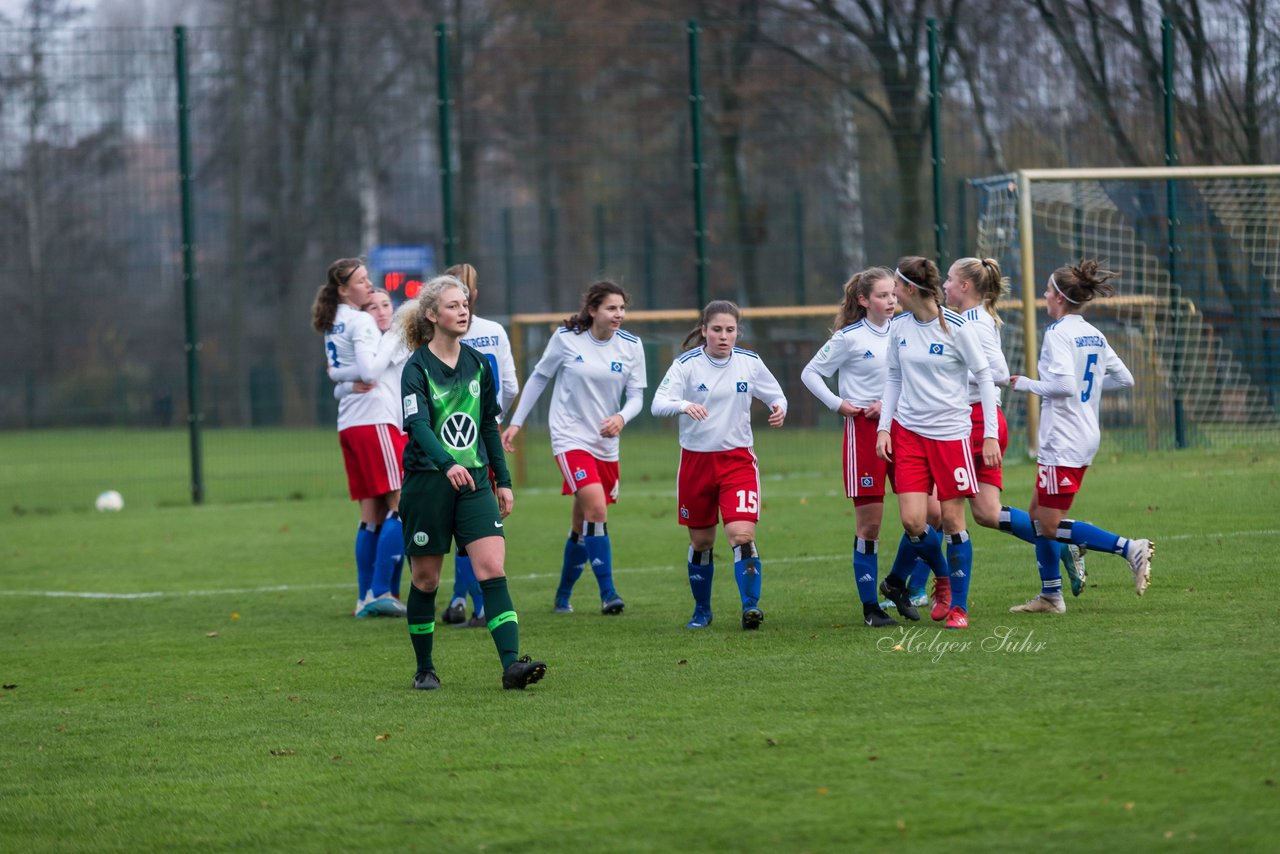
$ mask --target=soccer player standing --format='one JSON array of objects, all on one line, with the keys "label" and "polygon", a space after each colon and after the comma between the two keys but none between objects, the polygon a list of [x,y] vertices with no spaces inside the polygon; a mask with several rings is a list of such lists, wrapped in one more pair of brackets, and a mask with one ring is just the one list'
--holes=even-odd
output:
[{"label": "soccer player standing", "polygon": [[[470,328],[462,343],[480,352],[489,362],[498,386],[497,391],[501,413],[506,413],[517,396],[519,387],[515,365],[509,338],[505,329],[497,322],[472,315]],[[453,592],[450,604],[441,618],[446,623],[477,627],[485,625],[483,598],[465,549],[460,548],[455,555]],[[467,288],[471,308],[476,305],[478,297],[477,272],[471,264],[463,263],[448,268],[444,274],[454,276]],[[469,593],[472,599],[474,616],[468,621],[466,615],[466,597]]]},{"label": "soccer player standing", "polygon": [[1104,335],[1080,315],[1094,298],[1113,295],[1116,273],[1101,268],[1099,262],[1091,259],[1057,269],[1049,278],[1045,294],[1048,313],[1054,322],[1046,330],[1038,363],[1039,380],[1013,375],[1009,384],[1017,391],[1041,396],[1041,416],[1038,438],[1036,491],[1029,511],[1035,527],[1036,556],[1042,587],[1040,594],[1011,611],[1064,613],[1065,609],[1057,560],[1058,543],[1069,543],[1124,556],[1133,574],[1136,592],[1140,597],[1148,586],[1154,545],[1149,539],[1127,539],[1086,523],[1065,518],[1100,444],[1099,414],[1103,389],[1132,387],[1133,375],[1111,348]]},{"label": "soccer player standing", "polygon": [[[505,689],[521,689],[543,678],[546,663],[519,656],[518,622],[504,572],[505,548],[503,521],[515,503],[499,433],[496,381],[485,357],[459,342],[468,332],[470,317],[467,293],[457,279],[444,275],[428,282],[419,294],[417,311],[404,317],[403,338],[413,352],[402,374],[402,401],[409,442],[404,451],[405,481],[401,503],[405,550],[410,557],[412,582],[407,603],[407,624],[417,663],[413,688],[427,691],[441,687],[433,659],[435,603],[443,560],[452,540],[468,550],[490,615],[487,624],[503,666],[502,684]],[[489,485],[492,468],[496,488]]]},{"label": "soccer player standing", "polygon": [[[391,565],[391,554],[403,554],[394,526],[383,525],[397,505],[402,480],[400,458],[406,440],[395,420],[391,420],[369,395],[354,394],[339,400],[337,423],[351,499],[360,503],[360,524],[354,541],[359,596],[354,614],[359,617],[377,614],[394,615],[403,613],[399,602],[390,595],[390,575],[375,575],[377,567]],[[326,283],[318,289],[312,308],[313,327],[324,336],[326,360],[329,369],[355,368],[360,378],[371,384],[377,380],[372,375],[380,336],[375,320],[361,309],[369,302],[373,289],[366,267],[359,259],[347,258],[334,261],[328,269]]]},{"label": "soccer player standing", "polygon": [[704,308],[700,323],[685,340],[683,347],[695,346],[675,358],[654,396],[651,408],[653,416],[679,415],[680,460],[677,491],[679,524],[688,528],[690,540],[687,569],[695,606],[688,628],[703,629],[712,623],[711,593],[714,572],[713,551],[718,517],[723,519],[725,532],[734,553],[734,568],[741,599],[741,623],[744,630],[756,630],[765,617],[759,606],[762,586],[762,562],[755,544],[755,530],[760,516],[761,494],[758,463],[754,454],[750,412],[753,397],[770,407],[768,422],[774,429],[783,426],[788,405],[780,385],[756,353],[736,347],[740,318],[739,308],[729,301],[713,301]]},{"label": "soccer player standing", "polygon": [[639,338],[621,329],[629,299],[625,290],[613,281],[604,280],[593,283],[584,295],[579,313],[567,319],[551,338],[527,381],[519,404],[502,436],[505,449],[513,450],[512,443],[546,386],[556,380],[549,415],[552,450],[563,477],[562,494],[573,495],[572,525],[565,545],[560,582],[556,591],[554,608],[557,613],[572,613],[570,596],[585,564],[589,563],[598,583],[602,614],[620,615],[626,606],[613,585],[611,544],[607,524],[607,507],[618,499],[620,432],[641,411],[647,382],[644,350]]},{"label": "soccer player standing", "polygon": [[[828,408],[844,417],[842,464],[846,494],[854,503],[856,532],[851,564],[866,626],[876,627],[898,625],[880,606],[877,594],[879,533],[882,522],[887,463],[874,453],[887,367],[886,354],[890,322],[897,306],[893,273],[884,267],[873,267],[853,275],[845,285],[843,299],[836,316],[836,331],[804,368],[800,377],[808,389]],[[824,379],[838,373],[838,395],[829,389]]]},{"label": "soccer player standing", "polygon": [[[1000,465],[996,395],[989,364],[975,326],[942,305],[941,276],[935,263],[918,255],[901,258],[895,271],[897,301],[907,310],[891,322],[888,346],[888,365],[876,449],[881,457],[894,463],[894,484],[906,540],[938,578],[950,576],[952,602],[945,621],[946,628],[968,628],[968,592],[972,566],[972,548],[965,525],[964,498],[978,491],[974,455],[970,452],[971,413],[968,401],[968,379],[971,372],[978,385],[983,411],[982,461],[989,466]],[[911,569],[897,561],[879,588],[909,620],[919,617],[907,594],[905,573]],[[928,497],[936,487],[947,546],[945,556],[937,532],[927,524]]]},{"label": "soccer player standing", "polygon": [[[392,329],[394,312],[389,292],[375,287],[365,310],[373,319],[381,334],[373,361],[365,366],[366,375],[362,378],[359,366],[329,367],[328,374],[336,384],[334,394],[340,403],[350,395],[366,395],[348,404],[366,410],[375,423],[393,425],[395,442],[401,452],[407,439],[402,431],[402,408],[400,404],[401,371],[410,354],[398,331]],[[377,533],[379,548],[376,555],[370,591],[363,606],[357,609],[356,616],[404,616],[404,609],[399,600],[403,557],[403,535],[398,509],[399,491],[387,495],[388,511]],[[395,462],[400,467],[400,454],[398,450]]]}]

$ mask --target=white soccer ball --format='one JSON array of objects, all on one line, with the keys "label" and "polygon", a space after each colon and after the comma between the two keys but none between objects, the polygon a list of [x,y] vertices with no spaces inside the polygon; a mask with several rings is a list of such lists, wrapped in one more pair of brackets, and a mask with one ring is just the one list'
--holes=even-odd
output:
[{"label": "white soccer ball", "polygon": [[95,503],[96,509],[101,512],[110,512],[121,511],[124,507],[124,501],[122,496],[118,491],[112,490],[108,490],[103,492],[97,496]]}]

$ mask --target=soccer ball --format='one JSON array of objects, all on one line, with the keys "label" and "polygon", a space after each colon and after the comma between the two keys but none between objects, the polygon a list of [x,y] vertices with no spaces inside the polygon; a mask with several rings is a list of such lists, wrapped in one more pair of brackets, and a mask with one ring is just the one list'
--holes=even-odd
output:
[{"label": "soccer ball", "polygon": [[112,490],[108,490],[103,492],[97,496],[95,503],[96,509],[101,512],[113,512],[122,510],[124,507],[124,501],[122,496],[118,491]]}]

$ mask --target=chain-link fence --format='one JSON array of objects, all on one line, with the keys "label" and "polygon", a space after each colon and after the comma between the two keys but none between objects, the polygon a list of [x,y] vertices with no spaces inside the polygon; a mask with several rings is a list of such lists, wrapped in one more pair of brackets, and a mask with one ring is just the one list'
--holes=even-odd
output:
[{"label": "chain-link fence", "polygon": [[[186,30],[194,230],[184,237],[181,216],[175,38],[173,30],[0,29],[0,248],[0,296],[9,307],[0,390],[0,441],[12,445],[23,431],[109,427],[155,431],[146,464],[106,443],[96,462],[109,477],[184,484],[190,447],[166,437],[189,427],[181,247],[194,237],[200,402],[209,497],[306,494],[342,491],[336,439],[324,455],[289,436],[332,430],[334,405],[309,307],[330,259],[408,246],[432,269],[375,269],[393,284],[466,260],[480,270],[479,313],[501,320],[517,312],[572,311],[587,283],[604,274],[624,283],[639,309],[693,308],[702,294],[757,306],[833,304],[850,271],[908,253],[956,257],[976,248],[977,194],[965,180],[1025,166],[1162,165],[1165,155],[1159,34],[1106,42],[1109,77],[1101,87],[1066,47],[1073,34],[1048,29],[1030,7],[938,21],[933,74],[925,19],[903,18],[861,26],[782,3],[750,18],[686,21],[639,4],[602,24],[539,4],[494,4],[494,13],[449,29],[441,57],[435,21],[401,21],[393,26],[330,25],[307,17],[288,27],[203,27]],[[1199,42],[1175,20],[1174,86],[1182,162],[1263,162],[1280,158],[1280,125],[1274,112],[1280,61],[1273,23],[1225,19]],[[75,464],[19,467],[9,451],[0,462],[15,505],[33,484],[77,486],[85,473]],[[1274,308],[1232,303],[1205,319],[1221,334]],[[279,481],[247,488],[236,479],[279,467]],[[806,395],[796,371],[779,378],[794,398]],[[795,426],[830,426],[807,407]],[[1274,387],[1268,383],[1262,405],[1275,412]],[[1190,46],[1210,47],[1212,66]]]}]

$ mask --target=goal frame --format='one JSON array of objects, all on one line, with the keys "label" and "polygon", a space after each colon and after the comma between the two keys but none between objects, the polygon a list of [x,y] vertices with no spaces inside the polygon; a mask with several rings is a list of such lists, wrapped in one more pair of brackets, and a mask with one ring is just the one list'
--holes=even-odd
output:
[{"label": "goal frame", "polygon": [[[1021,169],[1015,172],[979,179],[978,183],[986,185],[1004,180],[1015,183],[1018,236],[1022,279],[1023,334],[1027,377],[1038,379],[1038,358],[1039,346],[1036,309],[1040,284],[1035,268],[1034,229],[1031,189],[1033,182],[1052,182],[1134,180],[1166,181],[1171,202],[1177,180],[1245,178],[1280,178],[1280,165],[1258,166],[1195,166]],[[1029,405],[1027,409],[1028,449],[1038,449],[1039,406]],[[1176,258],[1178,252],[1176,206],[1169,203],[1168,251],[1171,258]],[[1178,448],[1185,447],[1181,394],[1175,386],[1174,409]],[[1183,306],[1184,301],[1174,297],[1170,309],[1175,320],[1186,310],[1194,311],[1194,306]],[[1181,285],[1175,278],[1172,283],[1176,289]]]}]

